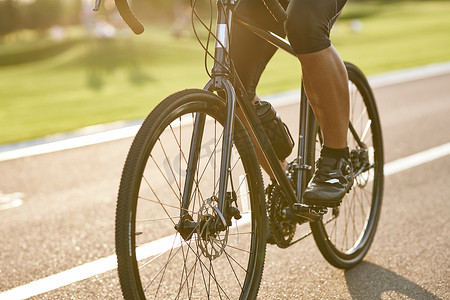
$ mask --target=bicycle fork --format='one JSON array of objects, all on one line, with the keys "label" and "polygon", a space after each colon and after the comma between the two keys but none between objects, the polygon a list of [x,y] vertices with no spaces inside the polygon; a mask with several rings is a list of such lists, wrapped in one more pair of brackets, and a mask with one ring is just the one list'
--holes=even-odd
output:
[{"label": "bicycle fork", "polygon": [[[205,87],[206,90],[215,91],[223,91],[226,98],[226,117],[223,135],[218,195],[216,200],[218,205],[212,207],[216,212],[219,217],[218,222],[216,222],[216,230],[224,230],[227,226],[226,216],[229,203],[226,200],[230,168],[231,153],[233,142],[234,123],[236,104],[236,94],[234,89],[227,77],[230,71],[226,68],[230,65],[228,54],[229,50],[230,32],[230,28],[232,16],[232,9],[225,8],[229,5],[233,5],[233,3],[223,3],[219,1],[218,19],[216,31],[216,37],[215,60],[212,72],[212,78]],[[196,225],[187,212],[191,199],[192,192],[195,182],[194,178],[198,162],[205,124],[205,115],[201,113],[196,113],[188,163],[186,178],[182,200],[182,208],[180,214],[180,221],[177,225],[176,228],[185,239],[190,238],[189,233],[194,231]]]}]

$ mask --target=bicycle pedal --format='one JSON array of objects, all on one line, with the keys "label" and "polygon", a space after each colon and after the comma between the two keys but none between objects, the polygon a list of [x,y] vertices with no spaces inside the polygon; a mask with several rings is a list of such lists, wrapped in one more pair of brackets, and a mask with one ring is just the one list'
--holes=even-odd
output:
[{"label": "bicycle pedal", "polygon": [[326,214],[328,211],[328,207],[324,206],[308,205],[300,203],[296,203],[295,205],[294,203],[294,209],[298,212],[309,213],[313,214],[322,215]]}]

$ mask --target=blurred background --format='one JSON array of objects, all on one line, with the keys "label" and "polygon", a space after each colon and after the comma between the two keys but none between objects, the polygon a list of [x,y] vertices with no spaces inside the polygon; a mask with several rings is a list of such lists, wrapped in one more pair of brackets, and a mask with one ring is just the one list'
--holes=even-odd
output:
[{"label": "blurred background", "polygon": [[[90,146],[33,156],[21,151],[20,159],[8,158],[8,149],[22,149],[21,141],[27,146],[78,134],[78,129],[93,125],[122,126],[121,120],[139,123],[157,103],[173,92],[187,88],[202,88],[209,79],[205,71],[204,53],[192,31],[189,0],[132,0],[134,11],[145,24],[145,33],[136,37],[118,16],[113,0],[104,0],[99,12],[91,11],[95,1],[75,0],[0,0],[0,299],[19,299],[1,294],[17,287],[23,287],[36,299],[119,299],[121,294],[114,262],[114,215],[120,176],[132,137]],[[383,128],[386,180],[382,215],[375,242],[364,262],[353,269],[344,271],[333,268],[324,260],[310,237],[283,252],[275,246],[268,246],[263,280],[259,294],[262,299],[450,299],[449,277],[450,263],[450,217],[449,186],[450,154],[450,0],[365,0],[349,0],[332,33],[333,43],[343,58],[359,66],[369,77],[405,69],[427,66],[446,66],[446,72],[389,84],[385,82],[374,89]],[[300,64],[291,56],[279,51],[269,64],[259,84],[258,93],[270,101],[270,95],[300,89]],[[61,288],[61,277],[47,277],[93,262],[110,257],[109,273],[101,268],[90,277]],[[298,124],[291,104],[277,110],[285,122]],[[197,0],[197,8],[206,21],[210,18],[210,0]],[[202,41],[206,41],[207,33],[196,24]],[[50,278],[51,284],[35,281],[43,278]],[[43,294],[36,286],[48,288],[48,293]]]},{"label": "blurred background", "polygon": [[[0,145],[14,143],[97,124],[113,122],[119,120],[139,120],[146,116],[153,106],[169,94],[187,87],[203,87],[208,79],[204,67],[204,53],[192,33],[189,0],[133,0],[132,5],[139,18],[145,23],[146,30],[142,36],[134,36],[118,15],[113,0],[104,0],[98,13],[92,11],[93,1],[79,0],[0,0]],[[334,29],[332,39],[343,58],[356,64],[368,75],[440,62],[450,61],[450,1],[350,0]],[[299,68],[288,55],[279,52],[267,67],[258,91],[262,96],[299,88]],[[205,18],[209,18],[209,1],[198,1],[197,8]],[[206,30],[199,30],[200,36],[206,39]]]}]

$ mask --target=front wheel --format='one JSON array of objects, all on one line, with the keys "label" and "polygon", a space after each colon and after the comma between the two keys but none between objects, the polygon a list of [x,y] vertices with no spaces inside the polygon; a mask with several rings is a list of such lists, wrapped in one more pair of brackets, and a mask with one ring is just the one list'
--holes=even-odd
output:
[{"label": "front wheel", "polygon": [[[203,90],[186,90],[170,96],[160,103],[146,119],[134,140],[127,158],[121,180],[116,213],[116,249],[121,287],[125,299],[255,299],[258,291],[263,269],[266,242],[265,237],[266,222],[263,185],[261,171],[249,136],[237,117],[232,148],[226,202],[233,215],[227,218],[228,227],[219,229],[215,226],[220,220],[217,201],[225,115],[226,109],[224,101],[216,95]],[[205,117],[205,125],[202,134],[197,165],[189,165],[191,142],[199,130],[194,130],[195,119],[199,116]],[[185,190],[186,174],[188,169],[195,170],[193,186],[190,190],[190,204],[182,203]],[[178,230],[182,215],[185,231]]]},{"label": "front wheel", "polygon": [[[349,79],[350,103],[350,121],[353,127],[348,134],[348,144],[351,154],[355,175],[354,184],[351,190],[344,198],[339,208],[332,209],[324,216],[322,221],[311,223],[312,232],[316,243],[324,258],[335,267],[342,268],[351,268],[360,262],[367,253],[375,235],[381,209],[384,177],[383,172],[384,159],[381,126],[373,93],[363,73],[354,65],[346,63]],[[319,130],[317,130],[315,146],[310,153],[312,157],[317,156],[323,141]]]}]

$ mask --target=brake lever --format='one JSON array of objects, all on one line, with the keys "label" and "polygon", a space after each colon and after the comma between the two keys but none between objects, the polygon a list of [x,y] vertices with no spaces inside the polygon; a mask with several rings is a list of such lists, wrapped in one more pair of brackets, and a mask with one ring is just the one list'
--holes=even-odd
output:
[{"label": "brake lever", "polygon": [[[135,16],[131,10],[128,4],[127,0],[115,0],[115,3],[118,10],[121,16],[127,24],[133,31],[136,34],[140,34],[144,31],[144,27],[143,26]],[[94,11],[98,11],[100,7],[101,1],[102,0],[95,0],[95,3],[93,9]]]},{"label": "brake lever", "polygon": [[95,5],[94,3],[93,11],[98,11],[100,7],[101,1],[102,0],[95,0]]}]

